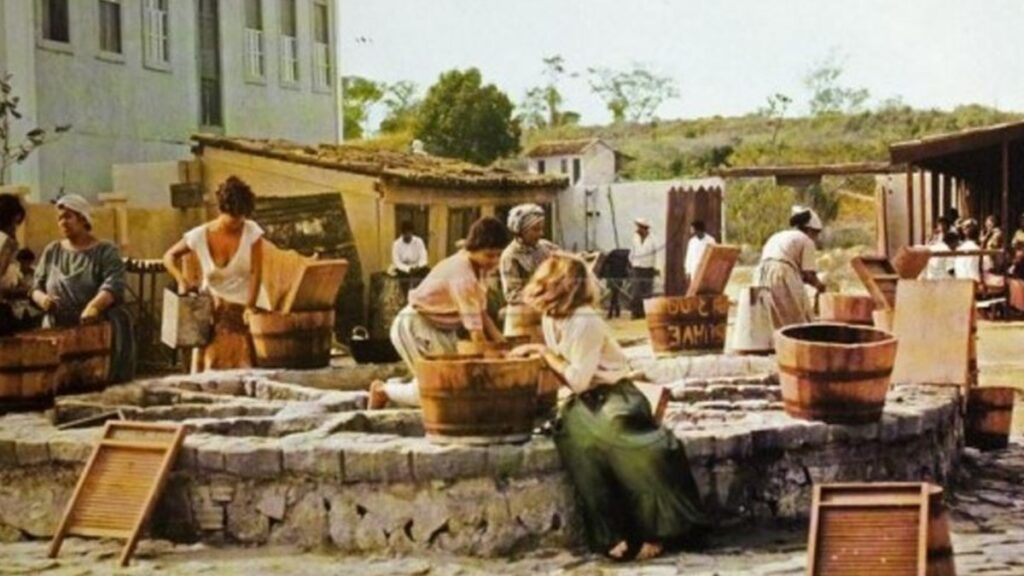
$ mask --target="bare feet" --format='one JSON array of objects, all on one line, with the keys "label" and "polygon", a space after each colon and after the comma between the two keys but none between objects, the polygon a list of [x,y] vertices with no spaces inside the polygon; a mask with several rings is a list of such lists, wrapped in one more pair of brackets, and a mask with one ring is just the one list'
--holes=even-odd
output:
[{"label": "bare feet", "polygon": [[608,556],[614,560],[622,560],[627,552],[628,550],[628,543],[624,540],[617,544],[607,552]]},{"label": "bare feet", "polygon": [[663,547],[660,543],[654,542],[643,543],[635,559],[637,561],[643,561],[652,559],[661,555],[663,551]]},{"label": "bare feet", "polygon": [[379,410],[384,408],[387,406],[389,399],[384,389],[384,384],[381,380],[376,380],[371,383],[369,390],[368,410]]}]

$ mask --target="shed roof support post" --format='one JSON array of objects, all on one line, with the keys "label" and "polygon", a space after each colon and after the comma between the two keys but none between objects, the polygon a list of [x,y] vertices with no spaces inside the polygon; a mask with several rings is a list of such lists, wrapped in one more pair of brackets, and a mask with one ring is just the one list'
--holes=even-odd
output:
[{"label": "shed roof support post", "polygon": [[[1004,238],[1008,238],[1010,233],[1009,195],[1010,191],[1010,145],[1009,140],[1004,140],[1002,144],[1002,174],[1001,215]],[[1008,253],[1009,251],[1010,242],[1004,242],[1004,251]]]},{"label": "shed roof support post", "polygon": [[908,237],[908,246],[914,245],[914,221],[913,176],[914,168],[912,164],[908,164],[906,175],[906,201]]}]

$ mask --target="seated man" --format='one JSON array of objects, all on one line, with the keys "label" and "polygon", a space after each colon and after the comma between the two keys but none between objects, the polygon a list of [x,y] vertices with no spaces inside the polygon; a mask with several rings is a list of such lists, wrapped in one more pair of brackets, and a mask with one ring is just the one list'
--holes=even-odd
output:
[{"label": "seated man", "polygon": [[[954,270],[956,279],[969,279],[975,282],[976,287],[980,286],[982,281],[981,272],[981,256],[959,256],[954,258]],[[965,238],[963,242],[955,249],[960,252],[979,251],[981,248],[978,243],[980,230],[977,222],[972,219],[968,219],[962,227]]]},{"label": "seated man", "polygon": [[[929,260],[927,267],[923,274],[923,279],[934,280],[947,279],[953,277],[954,271],[954,258],[946,257],[933,256]],[[960,242],[960,238],[957,232],[950,230],[945,233],[941,241],[933,243],[929,245],[929,250],[934,253],[949,252],[955,251]]]},{"label": "seated man", "polygon": [[401,224],[401,236],[394,241],[392,251],[393,267],[400,274],[412,275],[428,267],[428,254],[423,240],[413,234],[414,229],[411,222],[406,221]]}]

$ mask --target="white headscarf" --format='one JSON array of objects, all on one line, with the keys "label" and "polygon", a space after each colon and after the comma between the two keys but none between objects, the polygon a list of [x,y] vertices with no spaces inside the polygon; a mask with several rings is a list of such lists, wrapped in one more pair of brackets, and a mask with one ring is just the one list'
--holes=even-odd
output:
[{"label": "white headscarf", "polygon": [[816,212],[811,208],[799,205],[794,205],[791,210],[791,216],[794,216],[805,213],[810,213],[810,220],[804,227],[812,229],[820,231],[824,229],[822,223]]},{"label": "white headscarf", "polygon": [[91,207],[87,200],[81,196],[76,194],[69,194],[61,197],[55,203],[58,208],[64,208],[72,211],[82,216],[92,227]]},{"label": "white headscarf", "polygon": [[518,235],[545,218],[545,214],[543,208],[536,204],[529,203],[517,205],[510,211],[507,222],[507,227],[514,235]]}]

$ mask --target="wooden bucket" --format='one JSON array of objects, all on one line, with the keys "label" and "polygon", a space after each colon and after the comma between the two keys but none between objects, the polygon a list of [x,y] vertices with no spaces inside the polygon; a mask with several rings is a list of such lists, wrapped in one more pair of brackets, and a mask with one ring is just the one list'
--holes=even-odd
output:
[{"label": "wooden bucket", "polygon": [[944,491],[942,487],[935,485],[929,485],[929,513],[927,559],[926,576],[955,576],[956,572],[954,560],[954,553],[950,533],[950,526],[947,512],[944,501]]},{"label": "wooden bucket", "polygon": [[970,389],[968,393],[967,410],[965,425],[965,441],[968,446],[975,447],[983,450],[1002,449],[1007,447],[1009,434],[1011,429],[1013,408],[1015,397],[1015,389],[1010,387],[983,387]]},{"label": "wooden bucket", "polygon": [[869,296],[861,296],[831,293],[820,294],[819,303],[819,314],[821,321],[865,325],[872,326],[875,306],[874,300]]},{"label": "wooden bucket", "polygon": [[[457,341],[457,352],[460,356],[496,359],[504,358],[509,351],[518,345],[531,343],[531,339],[526,336],[506,337],[506,342],[500,343],[491,342],[479,343],[468,341]],[[550,369],[544,368],[540,372],[537,389],[538,397],[537,416],[545,416],[550,414],[557,405],[558,393],[561,386],[561,381]]]},{"label": "wooden bucket", "polygon": [[56,387],[56,379],[60,363],[60,344],[58,338],[34,337],[11,337],[0,339],[0,414],[20,411],[43,410],[53,406]]},{"label": "wooden bucket", "polygon": [[820,420],[828,423],[855,424],[875,422],[881,417],[896,355],[897,341],[893,335],[873,328],[841,324],[805,324],[783,328],[775,333],[775,344],[785,410],[790,416],[808,420]]},{"label": "wooden bucket", "polygon": [[514,359],[495,359],[453,356],[418,360],[416,367],[416,375],[419,386],[424,425],[427,439],[439,444],[474,444],[478,445],[525,442],[530,439],[537,407],[538,387],[543,361],[538,358]]},{"label": "wooden bucket", "polygon": [[541,327],[542,314],[531,307],[526,305],[508,305],[505,310],[505,314],[503,332],[504,336],[513,338],[520,337],[526,338],[531,342],[543,343],[543,335]]},{"label": "wooden bucket", "polygon": [[252,337],[255,359],[257,367],[309,369],[329,366],[335,315],[333,309],[325,311],[295,312],[284,314],[269,312],[262,312],[250,316],[249,325]]},{"label": "wooden bucket", "polygon": [[652,348],[656,354],[666,354],[684,352],[722,352],[725,346],[729,306],[729,299],[723,295],[698,295],[679,297],[658,297],[645,300],[644,307]]},{"label": "wooden bucket", "polygon": [[31,332],[23,336],[28,338],[41,337],[56,338],[59,343],[61,365],[55,380],[56,395],[99,391],[104,389],[109,380],[112,340],[112,329],[109,322],[97,322],[72,327],[44,329]]}]

